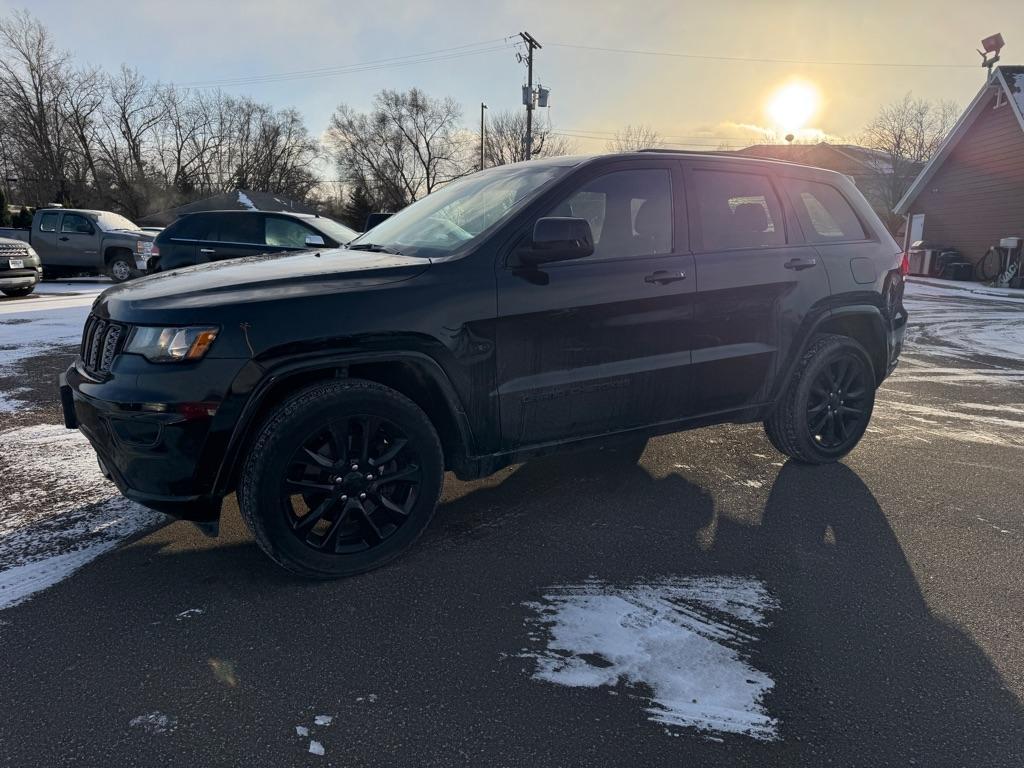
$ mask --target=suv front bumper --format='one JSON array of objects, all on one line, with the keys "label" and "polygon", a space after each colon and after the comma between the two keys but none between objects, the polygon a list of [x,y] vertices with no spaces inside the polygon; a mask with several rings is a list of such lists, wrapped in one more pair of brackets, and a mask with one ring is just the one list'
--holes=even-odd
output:
[{"label": "suv front bumper", "polygon": [[72,365],[60,378],[60,392],[65,427],[82,431],[96,452],[102,473],[117,486],[122,495],[145,506],[181,519],[206,522],[218,519],[222,498],[204,491],[202,482],[197,480],[199,466],[211,429],[211,419],[179,412],[170,407],[163,411],[134,404],[109,401],[86,393],[82,390],[103,388]]}]

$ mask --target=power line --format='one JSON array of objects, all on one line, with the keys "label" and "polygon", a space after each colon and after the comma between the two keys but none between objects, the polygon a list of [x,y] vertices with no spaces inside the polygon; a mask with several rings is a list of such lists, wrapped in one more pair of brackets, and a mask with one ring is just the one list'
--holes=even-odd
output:
[{"label": "power line", "polygon": [[236,77],[202,81],[193,81],[178,83],[179,87],[198,88],[223,87],[237,85],[247,85],[290,81],[326,77],[440,61],[444,61],[498,51],[506,50],[510,47],[505,37],[496,39],[401,56],[322,68]]},{"label": "power line", "polygon": [[697,60],[719,61],[749,63],[771,63],[795,65],[813,65],[890,68],[977,69],[977,65],[942,63],[911,63],[801,59],[731,56],[697,54],[677,52],[595,46],[563,43],[548,43],[549,46],[563,48],[625,54],[668,57]]}]

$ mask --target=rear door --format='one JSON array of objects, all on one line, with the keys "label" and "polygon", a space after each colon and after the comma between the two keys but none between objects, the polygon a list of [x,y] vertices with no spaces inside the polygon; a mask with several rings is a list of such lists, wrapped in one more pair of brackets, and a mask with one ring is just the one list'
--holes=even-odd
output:
[{"label": "rear door", "polygon": [[[680,418],[690,410],[690,343],[694,293],[693,260],[687,245],[681,167],[669,159],[614,164],[585,172],[571,191],[538,216],[573,216],[589,220],[596,248],[591,257],[543,265],[534,269],[523,268],[513,254],[498,270],[497,376],[502,440],[506,449],[615,431]],[[525,223],[521,244],[527,244],[536,218]]]},{"label": "rear door", "polygon": [[57,236],[57,230],[59,226],[60,212],[56,211],[45,211],[38,215],[37,224],[34,228],[31,238],[31,244],[44,262],[48,264],[54,264],[57,256],[56,248]]},{"label": "rear door", "polygon": [[95,222],[81,214],[73,212],[64,212],[61,217],[54,250],[55,256],[50,262],[61,266],[78,267],[85,269],[98,269],[103,267],[103,260],[100,250],[100,242],[101,232]]},{"label": "rear door", "polygon": [[815,311],[823,311],[829,295],[828,276],[814,248],[805,242],[769,170],[750,165],[694,162],[687,166],[686,175],[696,273],[695,335],[693,357],[695,395],[701,412],[707,414],[732,410],[768,401],[775,377],[791,353],[801,329]]}]

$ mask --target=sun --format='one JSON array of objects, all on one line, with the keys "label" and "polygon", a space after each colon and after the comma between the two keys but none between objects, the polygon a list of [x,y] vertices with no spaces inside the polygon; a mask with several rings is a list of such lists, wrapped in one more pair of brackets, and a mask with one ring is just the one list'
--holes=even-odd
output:
[{"label": "sun", "polygon": [[767,105],[768,114],[777,126],[786,132],[793,132],[805,127],[818,111],[820,104],[820,95],[817,88],[813,84],[803,81],[792,81],[778,88],[772,95]]}]

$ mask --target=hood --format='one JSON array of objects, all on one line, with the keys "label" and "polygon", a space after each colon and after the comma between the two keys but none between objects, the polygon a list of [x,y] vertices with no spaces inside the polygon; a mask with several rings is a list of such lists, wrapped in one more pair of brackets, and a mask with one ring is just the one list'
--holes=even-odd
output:
[{"label": "hood", "polygon": [[315,296],[365,288],[412,278],[429,268],[430,260],[388,254],[340,249],[317,250],[248,257],[204,264],[151,275],[113,287],[102,294],[95,306],[105,305],[111,318],[136,310],[168,310],[265,301],[302,296]]}]

